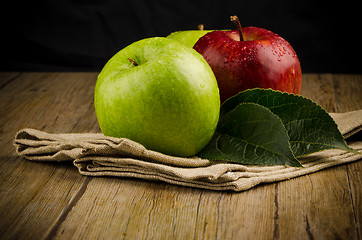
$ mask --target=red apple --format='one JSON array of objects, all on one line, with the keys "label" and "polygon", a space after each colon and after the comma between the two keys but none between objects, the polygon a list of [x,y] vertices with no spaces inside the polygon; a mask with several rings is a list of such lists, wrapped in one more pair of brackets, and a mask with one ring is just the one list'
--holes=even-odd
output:
[{"label": "red apple", "polygon": [[247,27],[241,28],[239,20],[236,16],[232,16],[231,20],[238,26],[238,30],[226,31],[215,31],[208,33],[199,39],[194,46],[195,50],[202,54],[211,67],[217,79],[222,102],[241,91],[252,88],[270,88],[291,93],[300,94],[302,81],[302,74],[299,60],[294,50],[288,42],[278,35],[262,28],[252,27]]}]

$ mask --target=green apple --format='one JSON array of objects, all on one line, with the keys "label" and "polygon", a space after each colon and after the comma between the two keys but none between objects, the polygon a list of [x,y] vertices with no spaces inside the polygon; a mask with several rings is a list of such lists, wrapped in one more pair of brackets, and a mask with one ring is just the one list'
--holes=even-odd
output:
[{"label": "green apple", "polygon": [[193,47],[198,40],[200,38],[209,32],[211,32],[214,30],[188,30],[186,31],[180,31],[174,32],[167,36],[167,38],[170,38],[180,42],[189,47],[193,48]]},{"label": "green apple", "polygon": [[[170,38],[175,40],[189,47],[193,48],[197,41],[206,34],[216,30],[204,30],[204,26],[205,25],[202,24],[198,25],[198,30],[193,30],[179,31],[173,32],[166,37],[169,38]],[[221,31],[229,31],[227,30],[218,30]]]},{"label": "green apple", "polygon": [[145,39],[135,42],[121,50],[110,59],[99,74],[95,88],[94,104],[97,117],[102,132],[108,136],[127,138],[142,144],[149,149],[161,152],[169,155],[187,157],[195,155],[204,148],[211,138],[216,128],[219,116],[220,104],[219,92],[216,79],[211,69],[202,56],[194,50],[174,40],[162,37]]}]

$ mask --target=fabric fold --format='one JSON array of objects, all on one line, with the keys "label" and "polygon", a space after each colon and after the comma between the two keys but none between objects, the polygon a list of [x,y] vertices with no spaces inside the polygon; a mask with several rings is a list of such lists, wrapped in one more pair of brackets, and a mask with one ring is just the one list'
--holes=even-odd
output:
[{"label": "fabric fold", "polygon": [[[247,190],[259,184],[281,181],[312,173],[327,168],[352,162],[361,159],[362,155],[339,150],[328,150],[306,156],[299,159],[304,167],[300,168],[285,166],[267,166],[245,165],[212,161],[196,157],[188,158],[175,157],[149,150],[137,143],[128,139],[109,137],[99,133],[79,133],[53,134],[29,128],[21,130],[16,134],[14,144],[19,155],[29,160],[36,161],[72,161],[81,174],[88,176],[98,176],[129,177],[150,180],[156,180],[184,186],[202,188],[214,190],[225,190],[242,191]],[[362,129],[362,110],[344,113],[330,113],[345,138],[351,137]],[[349,146],[362,153],[362,141],[349,142]]]}]

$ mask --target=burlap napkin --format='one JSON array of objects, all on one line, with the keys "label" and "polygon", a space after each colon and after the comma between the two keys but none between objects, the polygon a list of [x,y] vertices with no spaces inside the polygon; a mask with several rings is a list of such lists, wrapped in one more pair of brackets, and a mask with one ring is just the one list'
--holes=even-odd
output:
[{"label": "burlap napkin", "polygon": [[[81,174],[89,176],[101,176],[132,177],[151,180],[158,180],[179,185],[216,190],[228,190],[241,191],[249,189],[261,183],[267,183],[280,181],[312,173],[330,167],[352,162],[362,158],[362,155],[338,150],[329,150],[309,155],[299,159],[305,168],[299,168],[284,166],[263,166],[245,165],[230,163],[222,163],[196,157],[190,158],[173,157],[145,149],[142,145],[127,139],[107,137],[102,134],[89,133],[65,134],[52,134],[32,129],[23,129],[16,134],[14,143],[17,153],[27,159],[35,161],[72,161]],[[331,114],[343,135],[347,138],[362,130],[362,110],[352,112]],[[356,139],[348,145],[358,151],[362,151],[362,139]]]}]

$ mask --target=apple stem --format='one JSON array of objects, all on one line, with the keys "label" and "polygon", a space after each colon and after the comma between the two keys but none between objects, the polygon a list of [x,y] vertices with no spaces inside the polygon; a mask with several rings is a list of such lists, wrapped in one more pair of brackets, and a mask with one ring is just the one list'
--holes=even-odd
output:
[{"label": "apple stem", "polygon": [[200,31],[204,30],[204,24],[199,24],[198,26],[198,30],[200,30]]},{"label": "apple stem", "polygon": [[128,59],[134,66],[138,66],[138,65],[133,59],[129,58]]},{"label": "apple stem", "polygon": [[236,26],[239,32],[240,40],[240,41],[244,41],[243,35],[242,33],[242,29],[239,19],[236,15],[232,16],[231,15],[230,19]]}]

